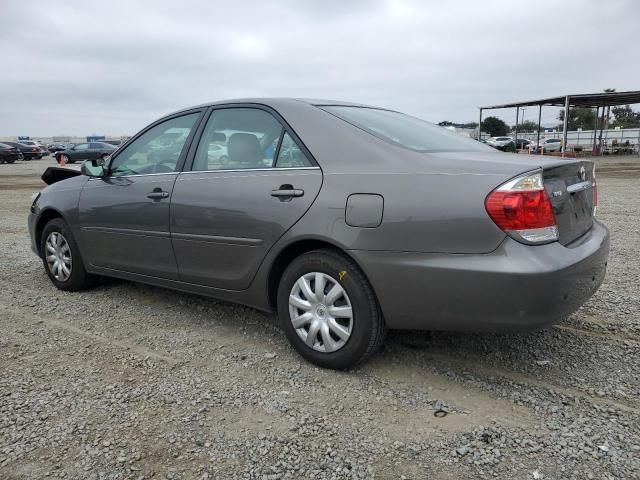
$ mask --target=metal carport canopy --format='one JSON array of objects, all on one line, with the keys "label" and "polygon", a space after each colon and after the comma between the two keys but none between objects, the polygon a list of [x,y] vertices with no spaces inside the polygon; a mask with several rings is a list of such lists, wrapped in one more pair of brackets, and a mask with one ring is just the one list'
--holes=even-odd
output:
[{"label": "metal carport canopy", "polygon": [[565,107],[565,103],[568,96],[570,106],[591,107],[591,108],[598,107],[624,105],[640,103],[640,91],[628,91],[622,92],[566,95],[541,99],[490,106],[486,106],[480,107],[484,110],[491,109],[509,108],[547,105]]},{"label": "metal carport canopy", "polygon": [[[589,94],[579,94],[551,97],[543,99],[503,104],[499,105],[480,107],[480,114],[478,138],[481,138],[482,120],[482,114],[483,110],[510,108],[517,108],[516,117],[515,137],[517,138],[517,130],[519,111],[520,107],[535,106],[539,106],[537,144],[539,144],[542,106],[555,106],[564,107],[565,114],[564,117],[562,151],[562,155],[564,158],[566,148],[567,138],[567,129],[569,113],[569,108],[574,107],[597,108],[596,113],[596,121],[597,123],[598,109],[603,108],[603,121],[604,119],[604,108],[612,106],[633,104],[640,103],[640,91],[628,91],[624,92],[608,92]],[[594,125],[594,149],[595,147],[595,132],[596,128]],[[601,125],[600,143],[602,139],[602,127]]]}]

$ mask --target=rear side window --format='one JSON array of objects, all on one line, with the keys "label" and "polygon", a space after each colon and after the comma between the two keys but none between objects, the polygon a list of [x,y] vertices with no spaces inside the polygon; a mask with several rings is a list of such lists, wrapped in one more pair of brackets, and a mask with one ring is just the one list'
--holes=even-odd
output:
[{"label": "rear side window", "polygon": [[199,171],[258,169],[273,168],[274,160],[284,130],[279,121],[269,113],[263,110],[254,108],[226,108],[213,111],[207,123],[196,151],[192,171]]},{"label": "rear side window", "polygon": [[281,168],[299,168],[312,166],[308,159],[288,133],[285,133],[282,140],[277,159],[276,167]]},{"label": "rear side window", "polygon": [[402,113],[373,108],[345,106],[319,106],[324,110],[349,123],[389,143],[420,152],[476,151],[495,152],[491,148],[481,143],[444,128]]}]

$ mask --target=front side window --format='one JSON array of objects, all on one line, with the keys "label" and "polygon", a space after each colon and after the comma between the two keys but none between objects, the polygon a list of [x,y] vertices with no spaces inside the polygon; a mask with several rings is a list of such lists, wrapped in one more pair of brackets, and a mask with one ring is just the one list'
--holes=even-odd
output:
[{"label": "front side window", "polygon": [[89,144],[85,144],[87,143],[83,144],[79,144],[74,147],[74,150],[79,151],[88,150],[89,148]]},{"label": "front side window", "polygon": [[402,113],[373,108],[346,106],[321,106],[321,108],[350,124],[363,130],[389,143],[420,152],[438,152],[471,151],[494,152],[491,148],[481,143],[444,128]]},{"label": "front side window", "polygon": [[175,171],[184,146],[200,113],[194,113],[169,119],[153,127],[132,142],[117,155],[110,166],[111,175],[116,176],[159,173],[170,173]]},{"label": "front side window", "polygon": [[201,138],[195,156],[192,171],[223,170],[260,169],[273,167],[275,154],[283,132],[283,127],[271,114],[263,110],[252,108],[228,108],[214,111],[208,121]]}]

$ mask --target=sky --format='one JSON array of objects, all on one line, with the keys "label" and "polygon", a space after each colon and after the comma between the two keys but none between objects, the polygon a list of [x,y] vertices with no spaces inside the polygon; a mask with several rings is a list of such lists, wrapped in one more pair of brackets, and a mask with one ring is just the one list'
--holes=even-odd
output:
[{"label": "sky", "polygon": [[[130,135],[166,113],[205,102],[235,98],[281,96],[345,100],[395,109],[435,122],[445,120],[464,122],[478,120],[478,106],[576,93],[592,93],[610,87],[619,91],[640,89],[640,1],[635,0],[437,1],[285,0],[251,1],[181,0],[0,0],[0,135]],[[556,122],[557,108],[543,109],[543,124]],[[515,111],[494,111],[509,123],[514,123]],[[536,109],[528,109],[524,119],[538,119]]]}]

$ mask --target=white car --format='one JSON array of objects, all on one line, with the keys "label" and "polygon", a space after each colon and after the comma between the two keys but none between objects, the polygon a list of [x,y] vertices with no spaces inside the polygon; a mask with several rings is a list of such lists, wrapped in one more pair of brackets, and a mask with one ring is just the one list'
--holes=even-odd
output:
[{"label": "white car", "polygon": [[492,137],[486,140],[485,143],[490,146],[499,150],[506,151],[515,151],[515,143],[513,137],[503,136],[498,137]]},{"label": "white car", "polygon": [[210,163],[215,164],[225,164],[228,160],[228,152],[226,146],[215,143],[211,143],[208,147],[208,158]]},{"label": "white car", "polygon": [[562,144],[561,139],[554,138],[550,138],[546,139],[540,141],[536,149],[534,145],[534,148],[537,150],[543,148],[545,152],[560,152],[562,149]]}]

